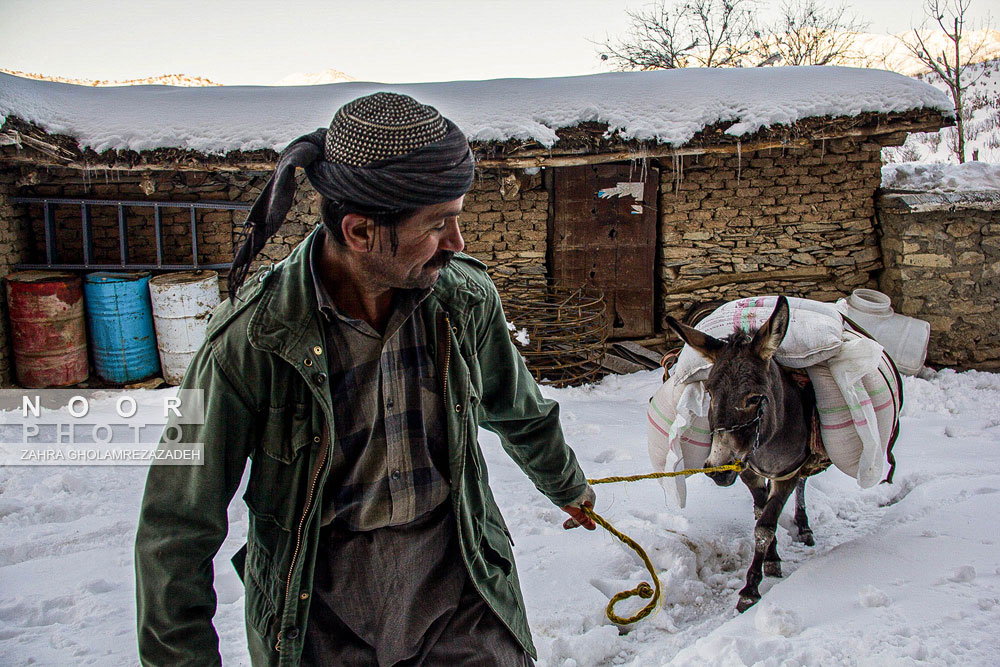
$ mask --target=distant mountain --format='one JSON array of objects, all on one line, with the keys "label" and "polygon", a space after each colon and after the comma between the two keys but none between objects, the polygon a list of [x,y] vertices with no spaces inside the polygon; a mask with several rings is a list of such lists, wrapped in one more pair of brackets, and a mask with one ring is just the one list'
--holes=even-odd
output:
[{"label": "distant mountain", "polygon": [[[986,62],[970,65],[965,78],[971,82],[967,89],[964,101],[966,124],[966,160],[973,160],[977,151],[979,161],[1000,163],[1000,57]],[[910,162],[931,162],[935,163],[958,162],[951,148],[957,137],[957,130],[953,127],[936,132],[910,134],[903,146],[883,149],[883,161],[887,163]],[[928,73],[914,77],[947,92],[947,86],[935,75]]]},{"label": "distant mountain", "polygon": [[95,80],[71,78],[24,72],[0,68],[1,72],[25,78],[58,82],[85,86],[100,87],[146,85],[159,85],[189,87],[206,87],[223,85],[201,77],[194,77],[183,74],[169,74],[137,79],[117,80]]},{"label": "distant mountain", "polygon": [[308,73],[295,73],[285,77],[273,85],[279,86],[295,86],[318,85],[352,81],[356,81],[356,79],[338,70],[329,68],[320,72]]}]

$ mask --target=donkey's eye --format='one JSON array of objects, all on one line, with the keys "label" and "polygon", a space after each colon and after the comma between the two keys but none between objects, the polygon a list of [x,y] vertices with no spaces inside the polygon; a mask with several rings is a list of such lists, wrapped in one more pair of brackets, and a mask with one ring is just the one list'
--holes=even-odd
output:
[{"label": "donkey's eye", "polygon": [[753,394],[746,397],[744,401],[744,408],[747,409],[756,408],[760,406],[764,399],[764,396],[760,394]]}]

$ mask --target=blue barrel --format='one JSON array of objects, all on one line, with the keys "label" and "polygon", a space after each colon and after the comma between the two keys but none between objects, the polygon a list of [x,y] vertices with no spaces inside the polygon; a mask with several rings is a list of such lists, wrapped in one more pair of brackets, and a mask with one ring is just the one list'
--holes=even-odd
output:
[{"label": "blue barrel", "polygon": [[85,276],[84,289],[88,324],[95,369],[98,376],[109,383],[124,384],[141,381],[158,374],[160,366],[148,287],[150,276],[149,272],[96,272]]}]

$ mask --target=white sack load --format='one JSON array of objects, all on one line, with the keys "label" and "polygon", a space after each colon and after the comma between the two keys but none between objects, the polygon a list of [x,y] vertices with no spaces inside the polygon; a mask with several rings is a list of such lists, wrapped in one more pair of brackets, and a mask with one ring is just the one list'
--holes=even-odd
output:
[{"label": "white sack load", "polygon": [[[670,377],[651,399],[647,413],[647,438],[649,455],[654,471],[676,472],[689,467],[701,467],[708,455],[712,437],[709,429],[708,410],[711,402],[702,382],[678,383],[674,377]],[[686,503],[686,486],[684,477],[665,478],[662,484],[682,509]]]},{"label": "white sack load", "polygon": [[[789,298],[790,320],[788,331],[774,358],[785,367],[807,370],[816,392],[823,443],[834,465],[866,488],[880,482],[888,448],[897,422],[902,393],[896,372],[880,344],[850,329],[834,305],[800,298]],[[712,363],[686,344],[666,381],[650,401],[647,416],[648,451],[654,471],[675,471],[703,466],[712,442],[707,419],[711,400],[703,385]],[[724,304],[695,327],[722,340],[739,328],[748,333],[756,330],[772,315],[777,299],[776,295],[743,299]],[[686,505],[686,483],[684,477],[666,479],[663,485],[680,508]]]}]

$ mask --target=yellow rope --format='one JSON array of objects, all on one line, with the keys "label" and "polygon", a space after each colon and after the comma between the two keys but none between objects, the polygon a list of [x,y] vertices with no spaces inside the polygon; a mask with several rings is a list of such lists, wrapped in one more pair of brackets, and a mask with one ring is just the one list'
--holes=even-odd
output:
[{"label": "yellow rope", "polygon": [[[636,588],[618,593],[611,598],[606,608],[606,615],[612,622],[620,626],[635,623],[652,614],[660,600],[660,582],[654,567],[643,548],[631,538],[613,527],[610,523],[588,506],[583,506],[582,510],[595,522],[636,552],[649,572],[654,583],[652,587],[648,582],[641,582]],[[741,462],[737,461],[733,464],[706,468],[690,469],[674,472],[652,473],[640,475],[611,477],[586,480],[592,485],[608,483],[629,482],[647,479],[693,475],[699,473],[734,471],[740,472],[742,468]],[[632,616],[625,618],[618,616],[614,611],[614,606],[619,602],[635,596],[652,600]]]},{"label": "yellow rope", "polygon": [[593,485],[609,483],[628,482],[650,479],[684,476],[689,476],[698,473],[707,473],[731,471],[741,472],[743,468],[740,461],[736,461],[734,464],[694,469],[687,469],[675,472],[648,473],[648,474],[628,476],[617,476],[587,480],[589,484]]}]

